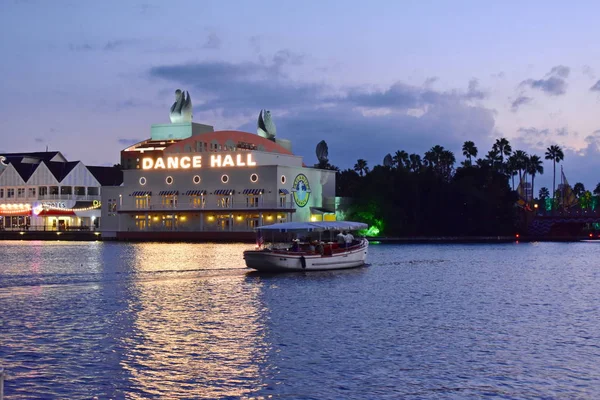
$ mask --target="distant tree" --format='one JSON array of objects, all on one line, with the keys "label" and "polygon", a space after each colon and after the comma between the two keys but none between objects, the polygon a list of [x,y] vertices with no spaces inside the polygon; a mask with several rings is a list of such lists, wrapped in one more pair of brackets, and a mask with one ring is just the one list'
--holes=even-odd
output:
[{"label": "distant tree", "polygon": [[586,192],[586,190],[583,183],[579,182],[577,182],[573,187],[573,191],[575,195],[579,198]]},{"label": "distant tree", "polygon": [[414,154],[414,153],[409,155],[410,169],[411,171],[416,173],[420,171],[423,165],[420,154]]},{"label": "distant tree", "polygon": [[114,164],[113,167],[114,168],[122,169],[122,167],[120,163],[116,163],[118,164]]},{"label": "distant tree", "polygon": [[521,150],[517,150],[514,152],[515,160],[515,166],[519,173],[519,178],[521,183],[523,177],[521,173],[527,169],[527,165],[529,160],[529,158],[526,152]]},{"label": "distant tree", "polygon": [[478,151],[478,150],[473,141],[465,141],[463,145],[462,150],[463,155],[467,158],[468,162],[468,166],[472,166],[472,158],[473,158],[477,157]]},{"label": "distant tree", "polygon": [[494,169],[498,169],[498,167],[502,162],[502,158],[498,149],[493,149],[488,152],[486,156],[486,160],[490,166]]},{"label": "distant tree", "polygon": [[541,187],[539,191],[539,198],[543,200],[544,200],[550,197],[550,193],[548,188],[544,187]]},{"label": "distant tree", "polygon": [[516,157],[513,153],[507,160],[505,172],[511,177],[512,183],[512,190],[515,190],[515,185],[514,178],[518,173],[518,162]]},{"label": "distant tree", "polygon": [[544,173],[543,162],[539,156],[535,155],[531,155],[526,166],[527,170],[526,172],[532,176],[531,185],[531,192],[533,196],[534,190],[534,180],[536,175],[540,173],[540,175]]},{"label": "distant tree", "polygon": [[512,151],[512,148],[509,142],[506,138],[500,138],[499,140],[498,138],[493,146],[493,150],[497,150],[500,156],[500,162],[503,163],[504,161],[503,157],[506,156],[510,156]]},{"label": "distant tree", "polygon": [[369,169],[367,165],[367,161],[363,159],[358,159],[356,164],[354,166],[354,170],[360,174],[361,178],[364,174],[368,173]]},{"label": "distant tree", "polygon": [[406,169],[410,169],[410,163],[409,156],[407,152],[403,150],[399,150],[394,154],[393,159],[394,163],[396,167],[400,169],[404,168]]},{"label": "distant tree", "polygon": [[595,195],[600,196],[600,183],[598,183],[595,188],[593,192],[594,194]]},{"label": "distant tree", "polygon": [[555,185],[556,177],[556,164],[564,160],[564,154],[561,148],[557,145],[553,145],[548,147],[545,155],[545,159],[553,161],[553,193],[556,193],[556,183]]}]

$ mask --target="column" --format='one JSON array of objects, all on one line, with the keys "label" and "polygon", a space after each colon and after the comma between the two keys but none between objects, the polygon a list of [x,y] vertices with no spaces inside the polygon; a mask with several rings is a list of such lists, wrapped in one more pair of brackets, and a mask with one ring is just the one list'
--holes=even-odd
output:
[{"label": "column", "polygon": [[258,220],[259,226],[263,226],[263,214],[261,211],[259,214],[259,222]]}]

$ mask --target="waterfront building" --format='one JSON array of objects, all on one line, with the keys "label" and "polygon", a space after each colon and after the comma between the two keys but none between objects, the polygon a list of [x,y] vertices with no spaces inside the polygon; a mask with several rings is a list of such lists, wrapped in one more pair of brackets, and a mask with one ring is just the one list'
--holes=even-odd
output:
[{"label": "waterfront building", "polygon": [[187,121],[151,126],[151,138],[123,150],[121,155],[124,177],[123,186],[102,188],[102,234],[104,238],[131,239],[243,239],[253,237],[254,228],[266,224],[291,221],[335,220],[335,171],[306,167],[301,156],[292,154],[290,141],[276,138],[274,126],[269,113],[263,110],[259,115],[258,134],[231,130],[216,131],[210,126]]},{"label": "waterfront building", "polygon": [[59,151],[45,152],[21,153],[8,153],[0,156],[0,230],[87,230],[99,228],[101,214],[100,205],[102,187],[122,184],[122,173],[119,168],[98,166],[86,166],[80,161],[69,161]]}]

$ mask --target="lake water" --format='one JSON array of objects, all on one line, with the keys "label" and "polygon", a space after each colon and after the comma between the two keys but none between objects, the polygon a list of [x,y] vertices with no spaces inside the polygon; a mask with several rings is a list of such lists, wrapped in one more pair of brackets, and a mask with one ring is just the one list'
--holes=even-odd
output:
[{"label": "lake water", "polygon": [[514,398],[600,398],[600,242],[479,245],[371,245],[368,268],[335,272],[262,276],[245,270],[241,253],[248,245],[69,242],[0,242],[0,364],[7,368],[6,399],[63,398],[75,399],[224,398],[383,399]]}]

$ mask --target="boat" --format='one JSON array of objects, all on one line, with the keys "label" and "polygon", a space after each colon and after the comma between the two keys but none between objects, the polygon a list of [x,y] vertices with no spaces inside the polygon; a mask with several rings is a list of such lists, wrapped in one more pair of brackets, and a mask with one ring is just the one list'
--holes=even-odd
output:
[{"label": "boat", "polygon": [[[316,221],[314,222],[290,222],[267,225],[256,228],[257,236],[257,249],[244,251],[243,255],[247,267],[258,271],[269,272],[304,271],[318,271],[344,269],[365,266],[369,243],[366,238],[357,237],[345,244],[339,244],[334,238],[334,233],[338,233],[367,229],[368,225],[360,222],[344,221]],[[265,245],[264,236],[272,235],[271,245]],[[296,236],[290,241],[282,243],[281,236]],[[322,241],[324,236],[330,236],[328,241]],[[304,236],[304,240],[299,239],[299,235]],[[279,241],[274,240],[277,234]]]}]

